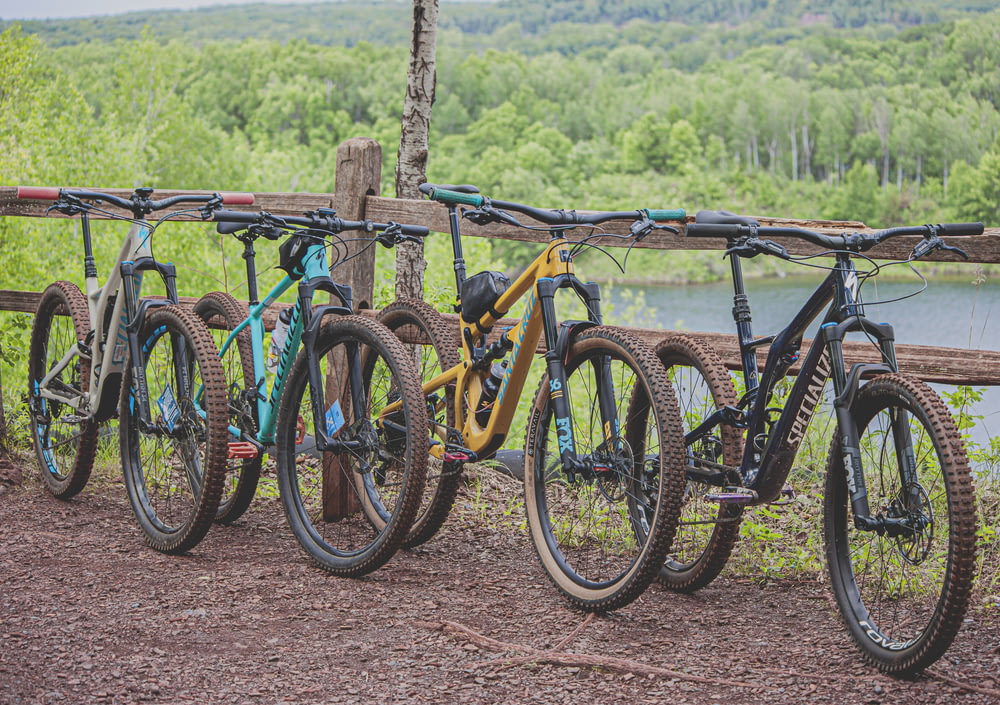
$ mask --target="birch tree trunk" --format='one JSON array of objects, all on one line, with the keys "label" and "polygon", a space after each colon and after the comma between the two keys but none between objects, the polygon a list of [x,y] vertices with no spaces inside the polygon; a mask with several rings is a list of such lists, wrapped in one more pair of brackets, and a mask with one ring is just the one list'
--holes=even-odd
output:
[{"label": "birch tree trunk", "polygon": [[[436,82],[436,29],[438,14],[438,0],[413,0],[413,27],[409,71],[402,120],[402,126],[396,173],[396,198],[422,198],[418,188],[426,179],[426,167],[428,156],[428,135]],[[397,246],[395,292],[397,297],[423,299],[423,276],[426,265],[422,244],[405,243]]]}]

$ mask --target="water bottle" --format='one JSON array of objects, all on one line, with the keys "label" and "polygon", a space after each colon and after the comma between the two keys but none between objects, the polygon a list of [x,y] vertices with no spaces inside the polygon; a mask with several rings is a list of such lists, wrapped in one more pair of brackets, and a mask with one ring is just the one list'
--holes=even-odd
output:
[{"label": "water bottle", "polygon": [[288,328],[292,315],[292,308],[285,308],[280,312],[274,328],[272,332],[270,344],[266,362],[266,367],[268,372],[274,373],[277,367],[278,361],[285,344]]},{"label": "water bottle", "polygon": [[475,417],[478,424],[483,427],[487,425],[498,390],[509,362],[505,359],[492,364],[489,375],[484,381],[482,387],[482,392],[478,406],[475,413]]}]

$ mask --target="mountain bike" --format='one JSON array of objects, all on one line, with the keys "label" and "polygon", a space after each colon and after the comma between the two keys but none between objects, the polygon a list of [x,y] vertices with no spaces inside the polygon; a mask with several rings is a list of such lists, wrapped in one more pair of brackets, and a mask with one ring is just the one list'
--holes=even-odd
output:
[{"label": "mountain bike", "polygon": [[[428,234],[423,226],[341,220],[333,210],[322,209],[297,216],[225,211],[214,212],[220,233],[233,235],[243,244],[250,309],[225,292],[212,292],[199,299],[194,311],[205,320],[222,322],[217,340],[228,387],[229,429],[234,439],[225,488],[217,520],[231,523],[245,511],[254,496],[265,450],[274,444],[280,496],[291,529],[305,553],[328,572],[343,576],[361,576],[384,564],[398,548],[409,529],[421,499],[428,455],[424,404],[415,367],[397,339],[376,321],[353,314],[351,289],[332,280],[325,248],[346,245],[339,233],[360,230],[371,247],[376,241],[387,247]],[[273,240],[288,236],[280,248],[280,265],[286,276],[259,301],[254,244],[261,238]],[[279,315],[281,333],[272,334],[273,380],[268,391],[263,315],[297,281],[297,301]],[[336,303],[313,306],[316,292],[328,293]],[[392,401],[399,405],[393,415],[379,414]],[[333,266],[347,259],[336,255]],[[344,384],[326,381],[338,376]]]},{"label": "mountain bike", "polygon": [[[922,236],[905,263],[939,249],[961,252],[940,238],[982,234],[982,223],[927,225],[833,235],[789,227],[762,227],[752,218],[704,210],[686,230],[686,236],[726,238],[735,292],[733,314],[737,329],[745,390],[737,402],[728,371],[714,351],[685,335],[670,335],[656,348],[679,394],[687,451],[687,487],[678,535],[660,574],[664,584],[688,592],[711,582],[725,563],[737,538],[742,507],[773,502],[786,493],[785,483],[808,424],[821,403],[827,379],[833,378],[833,407],[836,429],[827,460],[824,500],[826,559],[837,604],[851,635],[867,662],[888,673],[908,676],[925,668],[948,648],[962,622],[973,581],[976,523],[972,481],[962,442],[947,408],[928,385],[898,370],[892,325],[867,319],[860,285],[883,269],[863,253],[895,236]],[[782,245],[764,237],[796,237],[818,246],[836,259],[828,274],[785,329],[775,335],[755,339],[739,258],[764,254],[803,264],[816,255],[792,257]],[[860,333],[879,353],[879,362],[845,365],[843,342],[848,333]],[[776,386],[797,362],[801,366],[780,409],[776,400]],[[819,332],[804,356],[799,355],[805,331],[822,315]],[[765,365],[758,375],[757,349],[770,346]],[[873,265],[865,272],[855,266],[858,258]]]},{"label": "mountain bike", "polygon": [[[227,450],[225,391],[221,369],[210,334],[199,319],[178,306],[175,266],[155,259],[152,249],[152,234],[163,221],[183,215],[205,219],[224,203],[252,203],[252,194],[181,194],[154,201],[152,188],[139,188],[128,198],[95,191],[30,187],[18,188],[18,197],[54,201],[48,210],[80,218],[84,250],[86,296],[70,281],[56,281],[42,293],[32,331],[29,361],[29,408],[34,444],[46,486],[57,498],[68,499],[82,490],[89,478],[96,454],[99,425],[118,416],[121,457],[130,504],[149,546],[167,553],[183,553],[198,543],[209,529],[219,500]],[[105,284],[100,286],[93,250],[89,216],[95,213],[132,223]],[[145,272],[153,271],[163,279],[166,297],[140,299]],[[175,210],[154,223],[147,222],[146,215],[184,204],[201,204],[196,208]],[[130,218],[101,204],[111,205],[131,214]]]},{"label": "mountain bike", "polygon": [[[682,440],[676,403],[662,367],[650,348],[622,330],[602,325],[599,286],[577,279],[573,261],[580,250],[596,246],[596,237],[617,237],[637,242],[656,229],[674,229],[657,221],[684,219],[683,211],[627,211],[589,214],[549,210],[483,197],[475,187],[422,185],[421,191],[449,208],[459,314],[458,336],[449,332],[441,317],[425,304],[402,300],[385,308],[378,319],[403,336],[412,335],[429,343],[421,352],[421,377],[429,411],[433,468],[421,512],[407,541],[411,546],[430,537],[442,524],[453,502],[463,465],[488,458],[500,448],[508,433],[538,343],[544,336],[546,369],[531,409],[525,448],[524,496],[533,544],[549,577],[572,604],[591,610],[611,610],[632,602],[656,576],[674,533],[683,483]],[[510,211],[527,215],[542,224],[536,228],[548,234],[548,245],[512,284],[499,272],[482,272],[466,278],[458,206],[472,206],[461,215],[476,224],[503,223],[525,228]],[[565,238],[567,231],[616,219],[632,219],[629,236],[597,232],[574,243]],[[556,317],[555,295],[567,288],[585,304],[587,319],[561,321]],[[519,301],[524,301],[524,315],[490,341],[487,336]]]}]

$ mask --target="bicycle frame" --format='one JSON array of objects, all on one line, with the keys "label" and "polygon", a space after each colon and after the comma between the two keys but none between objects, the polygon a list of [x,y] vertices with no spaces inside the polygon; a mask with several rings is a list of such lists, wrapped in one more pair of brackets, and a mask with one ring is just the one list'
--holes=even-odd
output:
[{"label": "bicycle frame", "polygon": [[[261,301],[257,303],[256,276],[252,262],[253,246],[247,243],[248,283],[250,290],[249,316],[232,330],[219,350],[220,357],[224,355],[234,343],[239,333],[246,328],[250,328],[255,381],[254,385],[259,424],[256,438],[251,439],[234,426],[230,425],[230,433],[244,441],[262,445],[273,444],[279,404],[287,373],[302,342],[309,343],[316,334],[323,316],[329,313],[344,315],[352,313],[351,291],[349,287],[337,284],[330,278],[324,245],[318,243],[310,244],[303,259],[304,272],[298,283],[298,296],[293,306],[286,339],[278,358],[274,380],[268,393],[266,387],[263,313],[297,281],[287,274]],[[311,346],[307,344],[310,389],[314,402],[314,420],[317,431],[317,448],[321,450],[336,449],[337,444],[331,437],[332,433],[319,409],[325,409],[324,383],[319,378],[318,361],[312,358]],[[362,404],[360,371],[358,364],[351,364],[351,399],[356,404]],[[340,300],[341,305],[324,305],[312,308],[313,293],[318,289],[327,291]],[[355,345],[349,354],[355,356],[360,353]]]},{"label": "bicycle frame", "polygon": [[[105,284],[100,286],[93,260],[88,214],[84,211],[81,221],[85,248],[86,294],[92,330],[87,342],[77,341],[39,383],[37,392],[41,398],[58,401],[101,422],[113,417],[118,405],[123,372],[129,359],[133,365],[133,378],[136,382],[141,423],[150,424],[151,420],[145,377],[139,368],[141,359],[138,331],[147,309],[177,303],[176,270],[173,264],[159,262],[153,257],[150,242],[153,230],[145,221],[134,222],[124,240],[117,259]],[[92,359],[89,392],[84,396],[67,396],[49,387],[49,383],[65,369],[77,355]],[[164,282],[167,298],[140,300],[144,271],[157,270]],[[177,375],[186,382],[187,368],[185,350],[178,350]]]},{"label": "bicycle frame", "polygon": [[[737,325],[746,392],[739,404],[744,416],[737,424],[747,429],[742,464],[738,470],[743,486],[757,492],[755,503],[771,502],[779,496],[809,422],[820,403],[826,382],[832,376],[834,388],[834,407],[848,458],[846,468],[856,517],[868,517],[869,513],[860,462],[857,430],[848,411],[863,375],[898,371],[892,325],[875,323],[865,317],[859,293],[859,280],[850,255],[839,253],[836,265],[785,329],[773,336],[753,338],[750,322],[750,313],[738,258],[732,257],[735,306],[733,312]],[[768,413],[768,406],[776,385],[798,359],[803,336],[808,326],[822,314],[827,309],[819,334],[812,342],[778,418],[771,424]],[[845,368],[842,346],[846,333],[862,331],[877,341],[884,362],[876,364],[855,363],[848,372]],[[692,442],[720,423],[732,423],[733,410],[723,410],[716,413],[687,435],[686,442]],[[758,382],[756,349],[770,344],[767,360]],[[725,477],[718,475],[708,480],[711,484],[724,484]],[[905,427],[905,423],[897,423],[897,434]]]},{"label": "bicycle frame", "polygon": [[[586,463],[576,455],[569,415],[569,405],[564,393],[565,379],[562,354],[569,341],[570,332],[601,323],[599,288],[593,283],[583,283],[576,277],[572,259],[572,243],[565,239],[561,230],[551,230],[551,242],[497,300],[491,312],[487,312],[477,321],[461,320],[464,362],[436,376],[423,385],[424,394],[432,399],[435,391],[454,384],[457,427],[461,431],[464,448],[483,458],[499,449],[509,431],[529,370],[533,354],[544,335],[547,352],[545,356],[550,383],[550,393],[559,434],[560,454],[564,467],[577,471],[586,470]],[[500,350],[510,349],[510,363],[502,377],[488,422],[482,427],[474,415],[483,394],[483,367],[492,360],[485,355],[484,334],[526,294],[528,298],[522,317],[510,328],[501,334]],[[558,326],[554,305],[555,292],[561,288],[572,288],[587,306],[588,321],[567,321]],[[432,444],[431,452],[435,457],[449,459],[446,444]],[[453,222],[453,240],[456,244],[456,264],[462,260],[456,218]],[[601,388],[602,398],[612,398],[613,387],[609,374]],[[605,432],[612,438],[619,430],[605,425]],[[391,413],[395,406],[388,406],[382,415]],[[461,276],[456,265],[457,281],[461,285]],[[614,414],[605,414],[606,418],[614,418]]]}]

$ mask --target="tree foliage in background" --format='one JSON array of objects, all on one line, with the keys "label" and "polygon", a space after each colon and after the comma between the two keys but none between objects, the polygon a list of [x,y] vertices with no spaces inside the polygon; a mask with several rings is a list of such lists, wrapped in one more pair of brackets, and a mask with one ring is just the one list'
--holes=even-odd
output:
[{"label": "tree foliage in background", "polygon": [[[747,0],[737,3],[635,0],[624,2],[503,2],[443,4],[437,54],[438,76],[428,179],[436,182],[473,182],[489,193],[546,206],[589,208],[675,207],[728,209],[770,215],[862,219],[873,225],[980,218],[996,223],[1000,113],[1000,14],[985,3],[962,1],[921,5],[899,2]],[[352,136],[370,136],[386,147],[399,143],[408,53],[409,2],[351,3],[296,6],[252,6],[25,24],[37,37],[13,28],[4,32],[0,86],[0,177],[4,182],[285,191],[331,191],[336,145]],[[690,280],[716,276],[706,255],[676,253],[668,275]],[[313,18],[285,39],[236,38],[244,31],[274,38],[305,13]],[[31,266],[5,268],[5,286],[34,280]],[[632,257],[630,276],[663,276],[663,268]],[[383,193],[391,193],[396,150],[385,148]],[[496,252],[516,266],[518,246],[495,244]],[[19,221],[18,236],[50,226]],[[191,251],[205,256],[210,241],[206,236]],[[0,223],[0,238],[11,238],[11,223]],[[68,234],[54,240],[76,248]],[[0,257],[18,257],[8,246]]]}]

